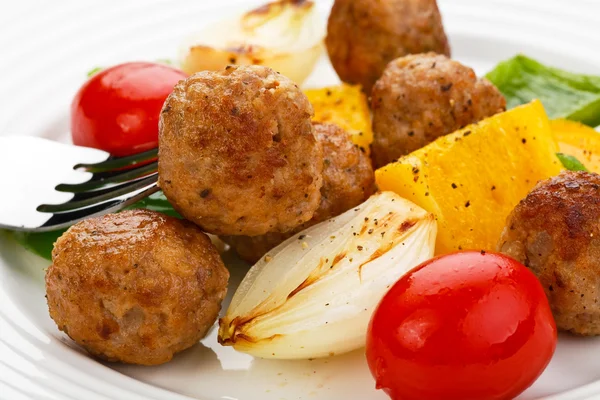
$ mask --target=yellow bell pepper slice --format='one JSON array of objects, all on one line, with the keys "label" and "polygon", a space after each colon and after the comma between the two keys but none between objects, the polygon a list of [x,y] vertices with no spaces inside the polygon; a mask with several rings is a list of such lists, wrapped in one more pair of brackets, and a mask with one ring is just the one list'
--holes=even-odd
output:
[{"label": "yellow bell pepper slice", "polygon": [[548,118],[541,103],[536,101],[491,117],[441,138],[418,150],[376,171],[376,179],[379,189],[393,191],[436,215],[438,222],[437,255],[463,249],[494,250],[509,214],[518,202],[523,199],[538,181],[557,175],[563,168],[556,155],[558,147],[552,134]]}]

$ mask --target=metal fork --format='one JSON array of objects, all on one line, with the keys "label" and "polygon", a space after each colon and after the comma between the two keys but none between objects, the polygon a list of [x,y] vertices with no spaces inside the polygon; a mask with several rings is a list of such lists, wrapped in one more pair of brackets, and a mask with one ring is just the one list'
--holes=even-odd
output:
[{"label": "metal fork", "polygon": [[159,190],[157,183],[157,166],[158,148],[126,157],[115,158],[100,150],[64,144],[36,137],[9,136],[0,138],[0,228],[23,231],[40,232],[65,228],[83,219],[120,210]]}]

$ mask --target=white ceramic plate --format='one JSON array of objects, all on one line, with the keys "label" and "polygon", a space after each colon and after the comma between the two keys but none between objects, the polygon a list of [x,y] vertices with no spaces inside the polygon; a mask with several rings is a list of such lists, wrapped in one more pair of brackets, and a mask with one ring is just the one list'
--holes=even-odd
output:
[{"label": "white ceramic plate", "polygon": [[[44,297],[43,276],[48,262],[28,253],[0,233],[0,398],[5,399],[216,399],[263,400],[298,399],[385,399],[384,394],[376,392],[361,351],[329,359],[310,361],[270,361],[257,359],[217,345],[215,330],[203,341],[164,366],[146,367],[102,364],[90,358],[57,329],[49,317]],[[35,135],[67,141],[69,102],[90,68],[132,60],[151,60],[174,57],[183,38],[196,29],[235,10],[240,11],[261,1],[144,0],[88,2],[76,0],[46,1],[22,0],[18,2],[2,2],[0,14],[0,134]],[[600,74],[600,2],[593,0],[439,0],[455,58],[484,73],[501,60],[521,52],[551,64],[576,71]],[[582,339],[560,336],[557,352],[545,373],[521,398],[579,399],[600,397],[600,339]],[[307,85],[318,86],[338,82],[325,57]],[[225,261],[232,267],[231,294],[244,273],[244,268],[232,254],[224,254]],[[316,0],[325,18],[331,2]]]}]

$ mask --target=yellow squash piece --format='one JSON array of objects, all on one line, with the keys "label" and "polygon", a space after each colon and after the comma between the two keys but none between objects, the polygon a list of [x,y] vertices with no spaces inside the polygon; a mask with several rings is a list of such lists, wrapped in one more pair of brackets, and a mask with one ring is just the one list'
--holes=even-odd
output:
[{"label": "yellow squash piece", "polygon": [[436,255],[462,249],[493,250],[504,227],[506,218],[518,202],[524,198],[537,181],[559,174],[562,166],[555,154],[558,148],[551,131],[549,121],[541,103],[536,101],[494,116],[444,137],[376,171],[376,179],[380,190],[390,190],[414,202],[437,216],[439,229],[436,246]]},{"label": "yellow squash piece", "polygon": [[305,93],[312,104],[315,112],[314,120],[318,122],[329,123],[334,123],[345,129],[351,135],[353,143],[363,148],[365,152],[369,153],[369,147],[373,139],[369,106],[366,96],[361,90],[360,85],[356,85],[340,84],[342,85],[313,89],[305,90]]},{"label": "yellow squash piece", "polygon": [[550,122],[551,128],[559,147],[559,152],[573,156],[579,160],[589,170],[596,173],[600,173],[600,133],[590,127],[578,122],[566,120],[555,120]]}]

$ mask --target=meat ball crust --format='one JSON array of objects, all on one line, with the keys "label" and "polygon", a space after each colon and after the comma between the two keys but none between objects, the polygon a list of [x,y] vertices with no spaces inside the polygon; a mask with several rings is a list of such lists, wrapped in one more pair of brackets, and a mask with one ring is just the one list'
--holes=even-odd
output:
[{"label": "meat ball crust", "polygon": [[315,137],[311,121],[313,109],[305,95],[292,81],[266,67],[258,66],[231,66],[220,72],[205,71],[195,74],[180,82],[166,101],[161,114],[159,130],[159,185],[176,210],[210,234],[257,235],[272,231],[286,231],[310,219],[319,205],[322,180],[322,150]]},{"label": "meat ball crust", "polygon": [[539,279],[549,300],[557,326],[560,329],[583,335],[600,335],[600,298],[598,290],[600,286],[600,175],[582,172],[565,172],[558,176],[539,183],[516,207],[508,218],[507,223],[498,245],[499,250],[526,265]]},{"label": "meat ball crust", "polygon": [[323,146],[323,186],[321,190],[321,202],[311,221],[316,220],[320,222],[338,215],[363,202],[371,196],[375,190],[374,172],[369,157],[356,145],[352,141],[349,134],[343,129],[337,125],[329,123],[313,123],[317,139]]},{"label": "meat ball crust", "polygon": [[394,59],[405,55],[423,53],[430,51],[450,56],[450,49],[436,0],[390,0],[384,1],[362,0],[335,0],[328,22],[326,44],[330,59],[335,70],[343,81],[362,85],[366,93],[370,93],[373,85],[380,76],[388,63]]},{"label": "meat ball crust", "polygon": [[478,78],[472,69],[441,55],[429,53],[402,57],[391,62],[373,88],[372,101],[374,140],[372,146],[372,156],[376,167],[381,167],[428,144],[439,137],[453,132],[465,126],[505,110],[507,101],[493,84],[483,78]]},{"label": "meat ball crust", "polygon": [[86,220],[73,226],[57,240],[52,254],[53,262],[46,274],[46,291],[50,315],[59,328],[90,353],[104,360],[146,365],[154,365],[167,362],[178,352],[190,347],[203,338],[216,321],[226,290],[229,274],[209,238],[192,223],[145,210],[134,210]]},{"label": "meat ball crust", "polygon": [[374,175],[370,160],[357,146],[352,143],[347,132],[335,124],[328,124],[314,123],[317,138],[323,147],[324,164],[323,175],[323,185],[321,189],[321,203],[311,220],[286,233],[269,233],[258,236],[229,236],[223,238],[244,260],[252,264],[256,262],[270,250],[288,238],[311,226],[343,213],[367,200],[375,190]]}]

